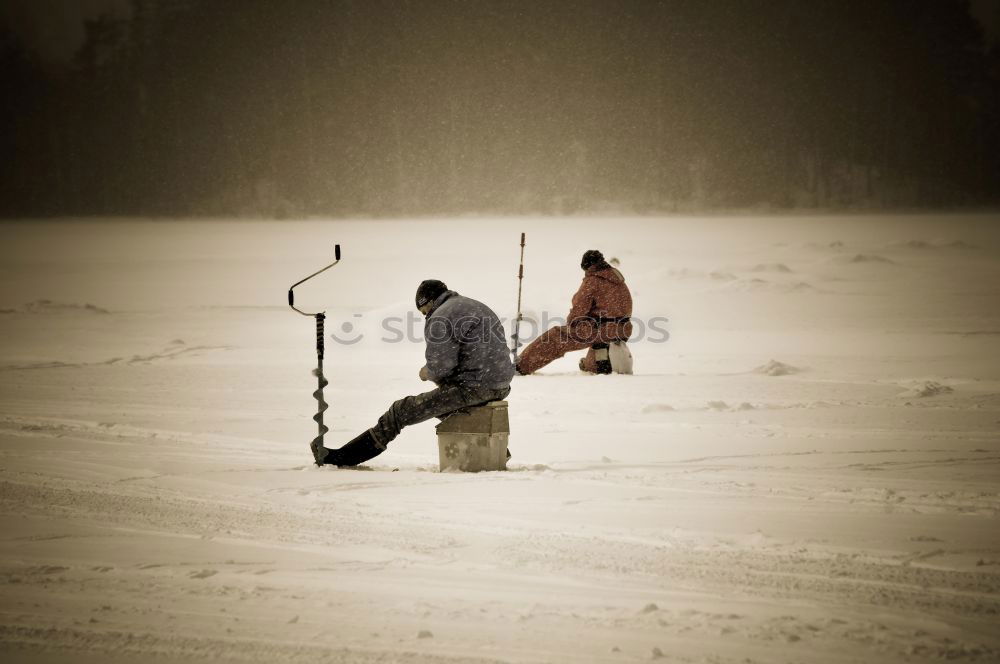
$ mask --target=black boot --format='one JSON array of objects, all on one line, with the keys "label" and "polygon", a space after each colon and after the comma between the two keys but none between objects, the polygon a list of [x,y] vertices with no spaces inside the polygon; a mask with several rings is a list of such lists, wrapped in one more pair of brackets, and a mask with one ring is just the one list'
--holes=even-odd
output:
[{"label": "black boot", "polygon": [[310,443],[311,450],[314,456],[314,461],[317,466],[321,466],[324,465],[324,460],[330,452],[330,450],[321,445],[319,437]]},{"label": "black boot", "polygon": [[326,456],[316,462],[320,465],[356,466],[375,457],[384,451],[385,447],[379,444],[369,430],[366,431],[338,449],[326,450]]},{"label": "black boot", "polygon": [[595,354],[596,374],[612,374],[612,367],[609,354],[609,343],[594,343],[591,348],[595,350]]}]

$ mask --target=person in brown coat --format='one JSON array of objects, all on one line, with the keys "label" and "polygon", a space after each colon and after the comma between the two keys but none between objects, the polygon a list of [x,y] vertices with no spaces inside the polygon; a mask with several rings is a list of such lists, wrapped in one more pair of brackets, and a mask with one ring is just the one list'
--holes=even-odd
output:
[{"label": "person in brown coat", "polygon": [[610,367],[599,364],[595,356],[595,348],[606,348],[611,341],[626,341],[633,334],[630,319],[632,312],[632,297],[621,272],[607,263],[599,250],[589,250],[582,256],[581,267],[585,273],[584,279],[572,300],[572,305],[566,325],[552,328],[528,345],[518,359],[516,367],[518,373],[524,375],[530,374],[572,351],[591,348],[579,365],[582,370],[594,373],[610,373]]}]

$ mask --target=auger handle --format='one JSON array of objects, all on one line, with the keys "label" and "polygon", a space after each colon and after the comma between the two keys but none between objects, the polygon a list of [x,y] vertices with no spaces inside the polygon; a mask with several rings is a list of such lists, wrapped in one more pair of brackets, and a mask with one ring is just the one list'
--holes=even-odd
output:
[{"label": "auger handle", "polygon": [[294,288],[314,277],[331,268],[340,262],[341,258],[341,253],[340,244],[335,244],[335,260],[334,262],[302,279],[291,286],[288,291],[288,303],[291,308],[302,315],[311,316],[315,316],[319,314],[305,312],[299,309],[294,306],[294,296],[293,292]]}]

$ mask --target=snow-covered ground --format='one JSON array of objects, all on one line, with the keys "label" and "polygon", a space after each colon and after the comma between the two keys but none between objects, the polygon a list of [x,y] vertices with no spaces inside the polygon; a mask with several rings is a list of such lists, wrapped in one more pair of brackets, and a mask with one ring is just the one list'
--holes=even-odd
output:
[{"label": "snow-covered ground", "polygon": [[[0,657],[9,662],[251,661],[256,662],[900,662],[945,659],[1000,661],[1000,226],[995,216],[903,216],[240,222],[73,221],[0,225]],[[334,242],[343,245],[343,263],[297,290],[296,304],[328,311],[327,331],[355,344],[327,340],[329,444],[340,444],[372,424],[392,399],[427,388],[415,376],[423,361],[420,341],[389,342],[410,315],[419,334],[412,293],[421,279],[433,277],[512,316],[521,230],[527,232],[524,308],[533,317],[564,315],[581,276],[578,258],[589,247],[619,259],[641,319],[668,318],[669,341],[654,333],[632,344],[636,376],[583,376],[575,353],[530,377],[516,377],[510,400],[512,462],[509,473],[439,473],[433,424],[411,427],[365,470],[315,468],[306,445],[314,435],[314,326],[285,305],[287,286],[331,261]]]}]

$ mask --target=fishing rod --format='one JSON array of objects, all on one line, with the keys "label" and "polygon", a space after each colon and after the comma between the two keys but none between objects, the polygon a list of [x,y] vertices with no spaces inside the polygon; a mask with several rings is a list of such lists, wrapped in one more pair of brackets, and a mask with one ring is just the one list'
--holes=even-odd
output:
[{"label": "fishing rod", "polygon": [[519,283],[518,288],[517,313],[514,323],[514,331],[512,335],[513,343],[512,353],[514,366],[516,367],[519,344],[519,325],[522,319],[521,304],[523,277],[524,272],[523,268],[525,241],[525,233],[522,231],[520,241],[520,262],[518,276]]},{"label": "fishing rod", "polygon": [[314,317],[316,322],[316,347],[318,367],[313,373],[317,378],[318,386],[312,395],[318,401],[318,410],[312,419],[318,423],[318,435],[310,444],[316,463],[320,465],[318,455],[322,454],[324,434],[329,430],[323,420],[323,413],[329,408],[323,397],[323,388],[329,384],[323,373],[324,345],[324,330],[325,312],[309,313],[294,306],[294,288],[333,267],[339,263],[341,258],[340,244],[336,244],[334,262],[302,279],[291,286],[288,291],[288,304],[295,311],[306,316]]}]

